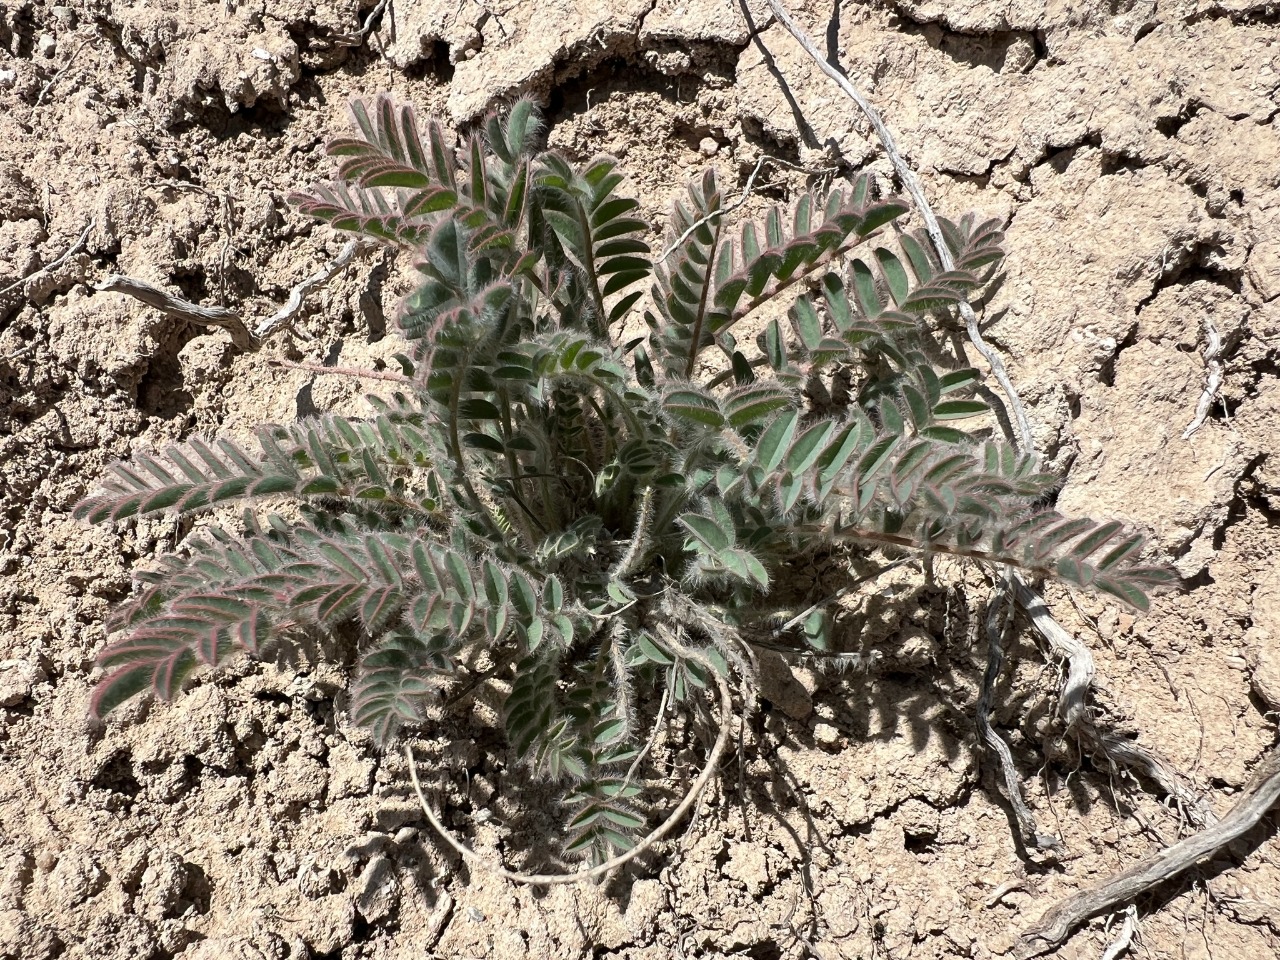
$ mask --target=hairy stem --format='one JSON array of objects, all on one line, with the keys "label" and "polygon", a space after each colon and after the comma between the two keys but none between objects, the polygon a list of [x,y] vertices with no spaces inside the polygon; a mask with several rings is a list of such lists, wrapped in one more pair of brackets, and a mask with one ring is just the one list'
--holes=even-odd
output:
[{"label": "hairy stem", "polygon": [[904,548],[923,553],[940,553],[996,565],[1008,565],[1037,577],[1052,577],[1058,575],[1052,567],[1026,563],[1022,558],[971,547],[961,547],[933,541],[924,541],[911,537],[858,527],[841,527],[830,529],[809,525],[794,527],[794,532],[801,537],[825,535],[840,540],[855,540]]},{"label": "hairy stem", "polygon": [[707,254],[706,271],[689,346],[689,355],[684,373],[685,379],[692,379],[695,370],[697,358],[701,349],[701,341],[713,286],[713,278],[721,234],[721,225],[718,221],[715,226],[708,225],[712,231],[712,242]]},{"label": "hairy stem", "polygon": [[390,371],[369,370],[351,367],[342,367],[306,362],[297,362],[274,358],[267,361],[269,366],[285,369],[302,371],[325,375],[343,376],[361,379],[374,379],[408,385],[415,383],[412,378]]},{"label": "hairy stem", "polygon": [[458,470],[458,479],[471,503],[473,510],[483,518],[486,527],[498,543],[504,539],[501,529],[488,506],[478,495],[471,481],[466,459],[460,440],[458,424],[460,417],[460,403],[462,387],[464,378],[459,370],[454,373],[450,388],[447,430],[451,454]]},{"label": "hairy stem", "polygon": [[579,222],[579,226],[586,245],[582,259],[583,268],[592,299],[592,309],[585,311],[593,336],[603,340],[608,340],[607,313],[595,266],[590,217],[582,203],[575,198],[574,205]]},{"label": "hairy stem", "polygon": [[443,840],[468,862],[489,873],[526,885],[556,885],[582,883],[602,877],[624,865],[651,848],[664,837],[689,813],[716,772],[727,748],[733,715],[733,701],[729,686],[708,657],[696,650],[684,647],[670,638],[667,643],[681,656],[698,662],[716,682],[719,694],[720,722],[717,738],[702,770],[689,791],[671,815],[633,848],[597,866],[576,873],[527,874],[509,870],[472,850],[455,837],[443,824],[426,798],[419,780],[411,747],[406,745],[405,752],[414,789],[427,819]]},{"label": "hairy stem", "polygon": [[716,334],[723,333],[762,306],[774,300],[777,296],[793,286],[808,279],[815,273],[828,267],[857,247],[879,237],[884,232],[884,228],[878,228],[870,232],[843,243],[817,258],[812,262],[801,266],[788,278],[778,282],[742,306],[735,308],[728,322],[716,330]]},{"label": "hairy stem", "polygon": [[610,580],[621,581],[632,574],[647,550],[649,542],[648,530],[653,510],[654,489],[652,485],[646,485],[642,494],[631,542],[625,554],[610,573]]}]

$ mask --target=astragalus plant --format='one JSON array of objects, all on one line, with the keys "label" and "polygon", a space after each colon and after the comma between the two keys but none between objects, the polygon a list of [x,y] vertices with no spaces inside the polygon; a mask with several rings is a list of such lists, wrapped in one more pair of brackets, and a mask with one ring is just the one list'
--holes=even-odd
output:
[{"label": "astragalus plant", "polygon": [[[802,618],[781,614],[773,588],[798,562],[876,552],[951,555],[1105,592],[1138,609],[1168,574],[1139,560],[1143,539],[1118,523],[1066,518],[1045,505],[1056,478],[1006,444],[960,424],[988,425],[973,368],[948,369],[930,332],[931,319],[977,291],[1002,258],[999,225],[967,217],[944,225],[957,267],[941,273],[922,236],[891,229],[906,205],[872,196],[867,178],[733,226],[716,175],[708,171],[682,193],[667,224],[670,253],[653,263],[647,223],[609,157],[580,164],[539,146],[539,118],[524,100],[456,148],[435,122],[421,128],[411,109],[384,98],[353,105],[358,135],[331,142],[338,180],[294,199],[301,209],[333,226],[410,251],[421,277],[398,317],[412,350],[402,391],[372,400],[366,420],[332,416],[258,428],[258,449],[197,440],[114,467],[103,488],[76,511],[94,522],[247,501],[240,527],[208,527],[140,577],[141,588],[110,625],[122,635],[104,651],[93,708],[99,716],[146,689],[171,699],[196,670],[343,629],[359,635],[348,713],[383,743],[424,722],[424,706],[484,650],[505,695],[505,724],[512,754],[563,789],[565,855],[602,859],[633,844],[652,811],[629,767],[648,737],[644,693],[662,690],[676,703],[732,673],[748,688],[757,639],[823,654],[832,648],[829,611],[818,605]],[[793,300],[784,320],[761,323],[753,314],[784,296]],[[286,521],[270,507],[282,500],[294,508]]]}]

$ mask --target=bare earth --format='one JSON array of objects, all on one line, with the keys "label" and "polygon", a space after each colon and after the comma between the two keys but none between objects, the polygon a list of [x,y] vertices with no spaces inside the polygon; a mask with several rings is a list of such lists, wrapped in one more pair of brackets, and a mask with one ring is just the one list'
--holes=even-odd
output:
[{"label": "bare earth", "polygon": [[[764,703],[691,827],[602,888],[529,890],[469,869],[437,842],[408,794],[402,758],[379,755],[346,718],[338,666],[241,664],[168,703],[133,703],[106,724],[89,724],[86,707],[107,609],[129,593],[129,571],[188,532],[163,518],[116,531],[75,523],[68,513],[114,458],[196,432],[232,432],[329,408],[359,412],[368,382],[267,366],[271,358],[378,369],[403,345],[382,333],[413,276],[408,262],[367,255],[311,299],[300,323],[256,353],[238,351],[225,331],[182,322],[93,284],[117,272],[259,321],[338,251],[344,239],[292,212],[285,194],[329,175],[322,141],[344,127],[347,99],[387,89],[462,132],[487,110],[527,91],[547,106],[550,142],[573,156],[619,155],[646,210],[661,218],[678,183],[713,162],[736,194],[763,153],[807,166],[889,169],[849,105],[762,8],[727,0],[399,0],[358,37],[373,0],[6,1],[0,7],[0,958],[333,958],[522,957],[999,958],[1050,905],[1176,839],[1189,828],[1152,785],[1110,772],[1062,739],[1054,716],[1058,671],[1023,629],[994,721],[1011,744],[1034,814],[1063,844],[1057,858],[1020,855],[990,761],[977,750],[972,711],[986,656],[939,590],[907,605],[875,597],[858,606],[870,668],[833,675],[773,663]],[[1064,473],[1066,510],[1129,518],[1149,531],[1188,584],[1138,620],[1105,601],[1046,588],[1052,610],[1097,655],[1099,722],[1164,756],[1222,813],[1275,737],[1280,688],[1280,426],[1280,21],[1275,4],[1240,0],[889,0],[806,3],[791,9],[881,108],[939,211],[1003,217],[1010,224],[1008,275],[983,317],[1029,407],[1040,450]],[[1280,955],[1280,849],[1275,814],[1234,849],[1142,902],[1134,957],[1262,960]],[[445,820],[478,849],[513,866],[551,867],[555,812],[511,763],[485,697],[447,714],[415,744]],[[706,729],[682,717],[658,746],[679,773],[664,802],[669,810],[703,754]],[[1202,428],[1182,440],[1205,384],[1209,324],[1221,338],[1226,380]],[[1115,935],[1096,920],[1055,955],[1093,960]],[[766,196],[784,200],[805,174],[768,167]],[[976,572],[942,568],[976,602],[986,590]]]}]

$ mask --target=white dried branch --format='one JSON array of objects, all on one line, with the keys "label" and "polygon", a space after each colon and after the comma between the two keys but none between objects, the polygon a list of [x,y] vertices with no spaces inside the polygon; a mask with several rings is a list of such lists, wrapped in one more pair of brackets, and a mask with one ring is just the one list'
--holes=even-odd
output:
[{"label": "white dried branch", "polygon": [[90,234],[96,225],[96,218],[91,218],[89,222],[73,245],[59,257],[25,277],[0,290],[0,297],[20,287],[24,287],[32,281],[40,277],[51,273],[84,247]]},{"label": "white dried branch", "polygon": [[362,44],[364,39],[370,32],[375,21],[383,12],[387,8],[389,0],[382,0],[374,7],[366,17],[361,28],[356,31],[335,38],[335,45],[345,47],[358,47]]},{"label": "white dried branch", "polygon": [[236,346],[245,350],[255,349],[257,345],[247,330],[239,313],[223,307],[200,305],[173,295],[145,281],[121,275],[112,275],[95,285],[95,291],[124,293],[166,314],[207,326],[216,326],[227,330]]},{"label": "white dried branch", "polygon": [[1084,748],[1098,760],[1103,760],[1109,765],[1126,767],[1136,771],[1154,783],[1179,805],[1191,822],[1197,826],[1205,826],[1217,822],[1217,816],[1208,804],[1177,770],[1149,751],[1128,739],[1099,729],[1085,707],[1095,674],[1092,654],[1083,643],[1057,623],[1042,599],[1021,576],[1014,573],[1014,585],[1019,604],[1027,613],[1033,626],[1049,645],[1053,653],[1067,660],[1068,672],[1060,694],[1059,712],[1068,732],[1075,733]]},{"label": "white dried branch", "polygon": [[998,761],[1006,795],[1012,808],[1023,843],[1039,850],[1053,849],[1061,845],[1051,834],[1041,833],[1034,817],[1022,794],[1020,780],[1009,746],[990,724],[990,717],[995,690],[1003,665],[1003,633],[1008,621],[1001,618],[1002,600],[1011,593],[1010,582],[1006,575],[987,607],[986,632],[988,644],[988,661],[976,707],[976,721],[980,737]]},{"label": "white dried branch", "polygon": [[1117,960],[1126,951],[1130,948],[1137,929],[1137,907],[1131,903],[1123,912],[1124,919],[1117,935],[1106,948],[1101,956],[1100,960]]},{"label": "white dried branch", "polygon": [[173,295],[145,281],[121,275],[111,275],[94,287],[99,292],[117,292],[127,294],[165,313],[203,325],[216,326],[226,329],[237,347],[247,351],[257,350],[269,338],[296,318],[309,295],[332,280],[360,254],[372,247],[358,240],[347,242],[336,257],[315,274],[293,287],[285,304],[279,311],[250,330],[239,312],[226,308],[196,304]]},{"label": "white dried branch", "polygon": [[1211,317],[1205,317],[1204,322],[1207,343],[1204,355],[1204,360],[1206,371],[1206,385],[1199,399],[1194,417],[1181,435],[1181,439],[1188,440],[1199,430],[1207,418],[1213,403],[1217,398],[1223,382],[1223,365],[1220,359],[1222,347],[1221,337]]},{"label": "white dried branch", "polygon": [[1272,747],[1230,811],[1221,821],[1162,850],[1097,886],[1079,893],[1053,907],[1023,937],[1017,956],[1022,960],[1042,954],[1063,943],[1073,931],[1091,917],[1111,911],[1120,904],[1130,903],[1138,897],[1195,865],[1211,858],[1254,828],[1280,800],[1280,747]]},{"label": "white dried branch", "polygon": [[[1102,733],[1092,723],[1084,707],[1093,674],[1092,660],[1086,648],[1058,625],[1041,600],[1021,576],[1014,575],[1019,601],[1047,641],[1070,661],[1069,674],[1063,693],[1063,712],[1068,721],[1093,748],[1113,762],[1118,761],[1141,770],[1181,804],[1195,823],[1213,823],[1214,813],[1169,766],[1127,740]],[[778,0],[766,0],[776,18],[820,68],[856,104],[875,131],[897,175],[919,211],[943,269],[952,269],[955,263],[936,218],[916,176],[900,154],[891,133],[872,104],[854,86],[849,79],[826,60],[804,30],[796,24]],[[986,344],[971,306],[965,301],[958,304],[971,341],[987,362],[1006,396],[1019,436],[1019,447],[1031,450],[1034,442],[1025,410],[1000,357]]]},{"label": "white dried branch", "polygon": [[277,313],[260,323],[253,331],[254,338],[260,343],[269,338],[282,327],[292,322],[300,312],[306,297],[315,290],[324,286],[345,269],[359,255],[372,248],[371,244],[356,239],[347,242],[336,257],[317,272],[292,288],[286,303]]},{"label": "white dried branch", "polygon": [[35,107],[39,107],[58,81],[70,68],[82,50],[93,40],[92,36],[83,40],[72,53],[65,64],[44,84],[34,104]]},{"label": "white dried branch", "polygon": [[[1127,740],[1102,733],[1092,724],[1084,708],[1093,675],[1092,659],[1085,647],[1058,625],[1040,598],[1020,575],[1015,575],[1018,599],[1043,637],[1070,662],[1069,674],[1063,693],[1063,712],[1069,728],[1074,727],[1087,743],[1110,760],[1138,768],[1177,800],[1197,824],[1212,823],[1215,815],[1169,766]],[[915,175],[898,150],[891,133],[876,110],[841,72],[827,62],[803,29],[799,27],[777,0],[766,0],[774,15],[819,67],[854,101],[876,132],[898,176],[922,216],[928,234],[944,269],[953,269],[954,261],[931,207]],[[1019,434],[1019,448],[1032,450],[1033,440],[1025,410],[999,356],[983,341],[975,313],[967,302],[958,304],[966,323],[970,340],[986,360],[1006,396]]]},{"label": "white dried branch", "polygon": [[[868,120],[880,141],[898,178],[912,198],[924,222],[925,228],[944,270],[954,270],[954,259],[943,235],[936,216],[914,173],[902,156],[890,131],[875,108],[858,90],[845,75],[828,62],[808,35],[791,17],[778,0],[767,0],[768,5],[779,22],[792,36],[825,74],[853,101]],[[972,343],[987,363],[1005,395],[1018,432],[1021,447],[1029,451],[1033,445],[1033,437],[1025,409],[999,355],[984,341],[976,315],[968,301],[962,300],[957,304]]]}]

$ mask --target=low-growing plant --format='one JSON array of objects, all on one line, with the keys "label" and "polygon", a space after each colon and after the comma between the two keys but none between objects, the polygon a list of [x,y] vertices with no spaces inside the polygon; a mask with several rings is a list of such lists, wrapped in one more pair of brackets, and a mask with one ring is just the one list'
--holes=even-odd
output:
[{"label": "low-growing plant", "polygon": [[[456,149],[436,122],[421,129],[412,110],[382,97],[352,107],[359,135],[331,142],[339,180],[294,199],[300,209],[334,226],[410,251],[422,278],[401,309],[400,330],[413,347],[400,393],[374,398],[368,419],[329,416],[257,429],[258,450],[198,439],[113,467],[103,489],[76,509],[94,522],[249,500],[240,531],[211,525],[139,577],[142,588],[110,624],[124,635],[104,650],[92,710],[99,716],[146,689],[172,699],[195,670],[353,626],[360,636],[349,713],[382,743],[423,722],[425,703],[484,651],[508,685],[503,716],[512,752],[537,775],[563,785],[565,855],[602,859],[633,844],[651,809],[629,773],[647,734],[639,705],[646,690],[679,702],[733,673],[750,685],[758,639],[823,656],[835,645],[829,608],[784,609],[774,585],[797,563],[881,552],[956,556],[1105,592],[1140,610],[1169,573],[1141,561],[1142,537],[1117,523],[1065,518],[1046,504],[1058,478],[989,433],[976,369],[948,367],[929,321],[979,290],[1002,259],[1000,225],[969,216],[943,225],[957,268],[941,271],[924,235],[896,228],[905,204],[873,196],[867,176],[731,228],[716,173],[704,173],[675,204],[667,228],[671,249],[654,264],[637,201],[621,194],[616,161],[602,156],[582,165],[538,146],[540,123],[530,102],[520,101]],[[749,337],[744,320],[786,296],[794,302]],[[298,521],[266,510],[272,499],[295,505]]]}]

